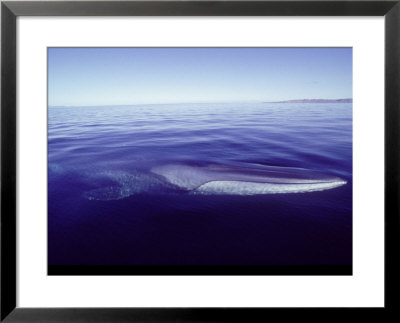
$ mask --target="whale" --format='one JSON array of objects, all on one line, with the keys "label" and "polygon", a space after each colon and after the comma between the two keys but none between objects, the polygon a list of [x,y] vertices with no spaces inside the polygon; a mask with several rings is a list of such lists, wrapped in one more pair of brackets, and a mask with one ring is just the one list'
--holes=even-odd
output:
[{"label": "whale", "polygon": [[201,164],[177,163],[169,163],[171,164],[160,165],[152,168],[151,172],[161,177],[169,183],[183,190],[189,191],[194,194],[204,194],[247,195],[297,193],[302,193],[327,190],[335,188],[346,184],[346,180],[309,169],[289,167],[268,166],[247,164],[243,165],[235,165],[212,163]]},{"label": "whale", "polygon": [[216,163],[197,161],[173,162],[159,163],[146,169],[138,170],[107,170],[87,175],[87,180],[92,185],[98,183],[97,187],[84,193],[84,197],[90,200],[117,200],[126,198],[133,195],[142,194],[175,194],[186,193],[192,195],[255,195],[301,193],[329,190],[345,185],[346,180],[314,170],[302,168],[271,166],[247,163]]}]

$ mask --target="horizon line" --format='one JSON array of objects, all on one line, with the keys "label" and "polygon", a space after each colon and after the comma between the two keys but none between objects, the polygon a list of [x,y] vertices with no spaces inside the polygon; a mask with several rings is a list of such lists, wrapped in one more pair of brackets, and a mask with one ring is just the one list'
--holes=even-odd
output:
[{"label": "horizon line", "polygon": [[160,102],[154,103],[139,103],[117,104],[113,104],[91,105],[53,105],[47,104],[48,107],[58,108],[59,107],[72,107],[70,108],[77,107],[108,107],[106,106],[115,107],[131,106],[150,105],[162,105],[185,104],[200,104],[221,103],[219,104],[226,103],[283,103],[293,101],[315,101],[319,100],[324,101],[330,101],[349,100],[353,100],[353,98],[342,98],[332,99],[312,98],[314,99],[307,98],[307,99],[304,98],[300,99],[289,99],[273,101],[255,100],[233,101],[206,101],[180,102],[158,103]]}]

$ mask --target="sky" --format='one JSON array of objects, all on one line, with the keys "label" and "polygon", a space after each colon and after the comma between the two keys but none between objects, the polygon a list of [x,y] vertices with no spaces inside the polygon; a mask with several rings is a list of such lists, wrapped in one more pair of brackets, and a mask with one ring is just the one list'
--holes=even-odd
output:
[{"label": "sky", "polygon": [[48,105],[53,106],[80,106],[207,102],[277,101],[296,99],[329,99],[352,98],[352,48],[347,48],[48,48]]}]

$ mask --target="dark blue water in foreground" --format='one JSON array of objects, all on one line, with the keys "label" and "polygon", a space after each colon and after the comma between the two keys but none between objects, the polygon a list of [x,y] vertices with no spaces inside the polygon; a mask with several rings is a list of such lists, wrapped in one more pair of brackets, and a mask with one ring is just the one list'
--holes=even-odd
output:
[{"label": "dark blue water in foreground", "polygon": [[190,104],[105,107],[49,107],[48,132],[48,253],[50,265],[278,265],[351,264],[352,252],[352,104],[234,103],[230,104]]}]

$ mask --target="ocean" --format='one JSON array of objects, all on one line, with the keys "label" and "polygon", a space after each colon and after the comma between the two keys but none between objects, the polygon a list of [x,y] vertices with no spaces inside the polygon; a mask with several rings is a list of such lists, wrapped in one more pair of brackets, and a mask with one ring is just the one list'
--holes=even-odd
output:
[{"label": "ocean", "polygon": [[201,103],[195,104],[164,104],[120,106],[74,107],[48,107],[48,265],[115,266],[288,266],[352,265],[352,103]]}]

